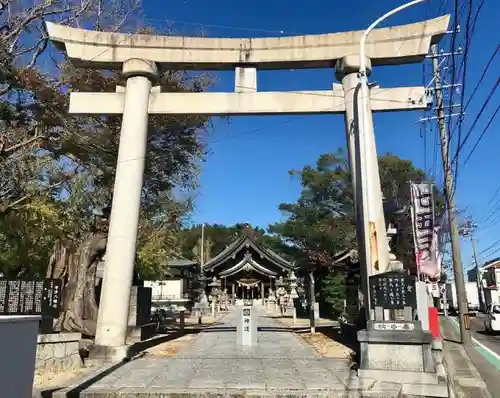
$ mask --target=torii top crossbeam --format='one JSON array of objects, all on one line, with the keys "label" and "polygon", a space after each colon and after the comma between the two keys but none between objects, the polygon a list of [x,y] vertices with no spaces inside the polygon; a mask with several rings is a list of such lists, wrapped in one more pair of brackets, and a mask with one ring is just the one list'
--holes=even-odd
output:
[{"label": "torii top crossbeam", "polygon": [[[134,35],[93,31],[68,27],[48,22],[47,27],[50,39],[65,50],[72,61],[76,66],[112,69],[121,69],[123,62],[133,58],[148,59],[167,69],[198,70],[233,70],[235,66],[251,66],[261,69],[332,68],[337,60],[347,55],[359,53],[359,42],[363,31],[357,31],[312,35],[262,38],[214,38],[175,36]],[[372,65],[394,65],[421,62],[428,53],[431,44],[439,41],[447,30],[450,17],[448,15],[416,23],[372,30],[366,45],[366,54],[371,60]]]}]

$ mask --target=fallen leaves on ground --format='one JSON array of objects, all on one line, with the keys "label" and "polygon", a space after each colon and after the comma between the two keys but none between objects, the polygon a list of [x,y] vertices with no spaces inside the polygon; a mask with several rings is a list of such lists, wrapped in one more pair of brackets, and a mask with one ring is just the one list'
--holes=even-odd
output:
[{"label": "fallen leaves on ground", "polygon": [[153,356],[172,356],[176,354],[180,351],[185,347],[193,342],[197,338],[197,334],[188,334],[178,338],[162,343],[150,348],[145,351],[146,355]]},{"label": "fallen leaves on ground", "polygon": [[76,370],[54,371],[36,371],[35,373],[33,387],[38,390],[45,389],[49,389],[54,387],[67,386],[71,384],[75,380],[91,372],[93,368],[89,367],[77,369]]},{"label": "fallen leaves on ground", "polygon": [[[302,327],[309,329],[310,323],[310,319],[300,318],[296,318],[295,324],[292,316],[280,316],[279,314],[271,313],[268,315],[282,325],[296,329],[298,336],[313,347],[320,355],[330,358],[340,358],[351,359],[354,352],[350,348],[339,342],[333,339],[321,332],[317,332],[313,334],[303,332]],[[325,327],[329,328],[333,321],[321,318],[316,320],[316,328]]]},{"label": "fallen leaves on ground", "polygon": [[[267,315],[279,323],[288,326],[297,328],[300,327],[305,327],[310,328],[310,318],[301,318],[297,317],[294,323],[293,316],[287,313],[286,312],[284,316],[271,312]],[[336,325],[338,322],[323,318],[318,318],[320,319],[316,319],[316,327]]]},{"label": "fallen leaves on ground", "polygon": [[299,335],[303,340],[313,346],[314,349],[321,355],[325,357],[332,358],[343,358],[348,359],[352,357],[353,352],[350,348],[332,339],[321,332],[318,332],[313,334],[309,333],[303,333]]}]

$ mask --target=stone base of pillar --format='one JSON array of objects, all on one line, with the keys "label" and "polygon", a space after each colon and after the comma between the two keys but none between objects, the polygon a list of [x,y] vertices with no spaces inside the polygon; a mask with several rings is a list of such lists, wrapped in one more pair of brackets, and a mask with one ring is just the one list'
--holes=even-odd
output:
[{"label": "stone base of pillar", "polygon": [[94,365],[99,366],[108,363],[116,363],[124,361],[130,360],[134,354],[132,352],[130,345],[119,346],[119,347],[102,346],[96,345],[98,346],[93,346],[89,353],[89,357],[85,361],[85,365]]},{"label": "stone base of pillar", "polygon": [[359,379],[366,378],[371,380],[388,381],[403,384],[405,396],[426,396],[443,397],[448,396],[448,384],[442,380],[442,369],[439,369],[432,355],[432,337],[430,333],[420,330],[406,331],[372,330],[373,322],[368,321],[368,328],[357,332],[358,339],[360,343],[360,365],[358,371]]}]

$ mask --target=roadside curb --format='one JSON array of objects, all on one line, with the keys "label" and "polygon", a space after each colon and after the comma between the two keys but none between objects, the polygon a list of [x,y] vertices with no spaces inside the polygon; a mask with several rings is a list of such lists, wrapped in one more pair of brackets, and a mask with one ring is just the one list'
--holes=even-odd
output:
[{"label": "roadside curb", "polygon": [[443,340],[443,357],[448,373],[448,382],[450,397],[464,398],[472,396],[475,398],[493,398],[487,387],[482,377],[472,361],[466,349],[459,342],[458,331],[453,320],[449,318],[443,317],[440,320],[440,327]]},{"label": "roadside curb", "polygon": [[[473,343],[483,350],[489,355],[496,361],[498,362],[497,367],[499,367],[500,365],[500,355],[496,353],[488,347],[480,342],[480,341],[473,337],[472,338]],[[454,324],[457,329],[459,328],[459,325],[457,320],[453,318],[449,318]]]}]

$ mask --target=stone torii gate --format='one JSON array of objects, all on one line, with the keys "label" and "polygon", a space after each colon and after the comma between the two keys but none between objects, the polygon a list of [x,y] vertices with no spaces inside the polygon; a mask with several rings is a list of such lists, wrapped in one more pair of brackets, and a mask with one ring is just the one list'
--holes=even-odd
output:
[{"label": "stone torii gate", "polygon": [[[130,293],[136,248],[137,229],[146,150],[148,114],[233,115],[315,114],[340,113],[345,115],[347,141],[358,215],[360,210],[361,194],[359,187],[359,146],[357,130],[358,97],[359,43],[363,31],[301,36],[263,38],[213,38],[133,35],[82,30],[47,22],[49,37],[58,46],[65,51],[75,66],[93,68],[121,70],[126,80],[126,87],[117,87],[115,93],[71,93],[69,113],[99,115],[123,115],[106,257],[106,264],[100,303],[95,344],[117,360],[126,356],[125,342]],[[388,270],[389,257],[371,112],[419,110],[427,107],[424,87],[379,88],[372,86],[369,98],[365,101],[369,115],[369,124],[365,129],[370,148],[365,148],[368,173],[369,212],[373,239],[370,244],[372,263],[366,266],[365,275]],[[430,45],[439,41],[446,32],[449,22],[449,15],[417,23],[373,30],[366,44],[368,73],[375,65],[395,65],[422,62],[429,51]],[[257,92],[257,70],[301,69],[305,68],[335,68],[335,75],[342,84],[334,84],[328,91]],[[194,70],[235,70],[235,92],[185,93],[162,93],[156,83],[161,69]]]}]

